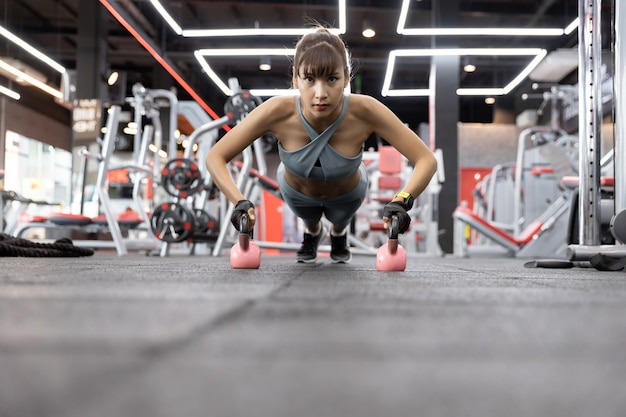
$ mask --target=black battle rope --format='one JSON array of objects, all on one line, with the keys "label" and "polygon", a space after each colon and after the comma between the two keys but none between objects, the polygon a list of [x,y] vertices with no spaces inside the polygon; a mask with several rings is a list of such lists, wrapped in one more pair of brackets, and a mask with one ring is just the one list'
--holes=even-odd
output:
[{"label": "black battle rope", "polygon": [[92,256],[95,250],[88,248],[82,248],[75,246],[69,238],[61,238],[52,243],[38,243],[25,239],[17,238],[0,232],[0,256],[11,257],[69,257]]}]

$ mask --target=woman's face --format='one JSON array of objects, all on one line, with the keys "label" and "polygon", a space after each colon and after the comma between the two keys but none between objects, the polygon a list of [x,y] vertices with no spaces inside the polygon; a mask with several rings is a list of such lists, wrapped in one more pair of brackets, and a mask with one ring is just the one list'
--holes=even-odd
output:
[{"label": "woman's face", "polygon": [[301,98],[301,104],[318,116],[323,116],[332,114],[342,102],[344,89],[349,81],[345,75],[342,67],[338,66],[332,74],[323,76],[314,76],[301,67],[294,81],[295,86],[298,88]]}]

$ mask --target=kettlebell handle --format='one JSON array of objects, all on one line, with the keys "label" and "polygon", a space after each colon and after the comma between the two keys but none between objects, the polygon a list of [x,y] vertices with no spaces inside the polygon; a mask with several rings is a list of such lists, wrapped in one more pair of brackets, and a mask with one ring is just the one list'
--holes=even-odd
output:
[{"label": "kettlebell handle", "polygon": [[392,215],[390,220],[390,224],[388,232],[388,243],[387,241],[389,251],[391,254],[395,254],[398,248],[399,223],[399,219],[397,215]]},{"label": "kettlebell handle", "polygon": [[390,219],[390,224],[388,232],[388,235],[389,239],[398,239],[399,231],[399,219],[397,215],[392,215]]},{"label": "kettlebell handle", "polygon": [[241,216],[239,224],[239,232],[242,233],[248,233],[249,231],[249,223],[250,221],[249,216],[247,213],[243,213]]},{"label": "kettlebell handle", "polygon": [[239,238],[239,244],[242,250],[246,251],[249,247],[249,242],[251,238],[251,234],[249,230],[249,223],[250,221],[248,213],[243,213],[240,219]]}]

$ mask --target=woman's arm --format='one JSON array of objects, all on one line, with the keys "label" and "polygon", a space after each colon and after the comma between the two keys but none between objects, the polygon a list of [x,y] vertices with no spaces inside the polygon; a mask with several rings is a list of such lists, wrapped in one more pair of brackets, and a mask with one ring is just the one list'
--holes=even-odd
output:
[{"label": "woman's arm", "polygon": [[238,188],[227,166],[227,164],[255,141],[259,137],[271,130],[273,116],[276,114],[277,103],[270,99],[262,104],[247,115],[240,123],[235,126],[220,139],[211,149],[207,155],[206,160],[206,166],[211,176],[212,180],[229,201],[235,204],[239,201],[247,199]]},{"label": "woman's arm", "polygon": [[[262,104],[251,112],[239,123],[223,136],[211,149],[207,155],[205,163],[212,180],[229,201],[235,205],[240,201],[248,199],[238,188],[228,168],[227,164],[245,149],[253,144],[255,140],[272,129],[272,125],[276,119],[278,110],[282,107],[278,101],[270,99]],[[256,219],[254,207],[247,209],[250,220],[248,229],[253,231]],[[238,218],[233,224],[238,225]]]},{"label": "woman's arm", "polygon": [[417,134],[410,129],[389,109],[384,105],[375,99],[370,97],[365,103],[366,108],[365,112],[369,120],[373,130],[406,157],[414,167],[411,175],[404,186],[402,190],[408,192],[415,198],[425,190],[436,171],[437,167],[437,162],[435,156]]}]

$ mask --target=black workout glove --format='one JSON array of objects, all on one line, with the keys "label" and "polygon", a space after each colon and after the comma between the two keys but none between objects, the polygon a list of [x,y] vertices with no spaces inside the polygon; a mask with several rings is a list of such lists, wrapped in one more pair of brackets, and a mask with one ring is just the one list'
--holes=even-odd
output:
[{"label": "black workout glove", "polygon": [[398,233],[402,234],[403,233],[408,230],[411,222],[411,218],[410,217],[403,206],[401,202],[391,202],[384,206],[383,213],[383,217],[387,217],[390,221],[393,215],[397,215],[399,222],[398,229]]},{"label": "black workout glove", "polygon": [[240,200],[236,205],[233,212],[231,216],[231,222],[236,229],[240,232],[240,224],[241,218],[243,214],[247,214],[250,208],[255,208],[254,204],[248,200]]}]

